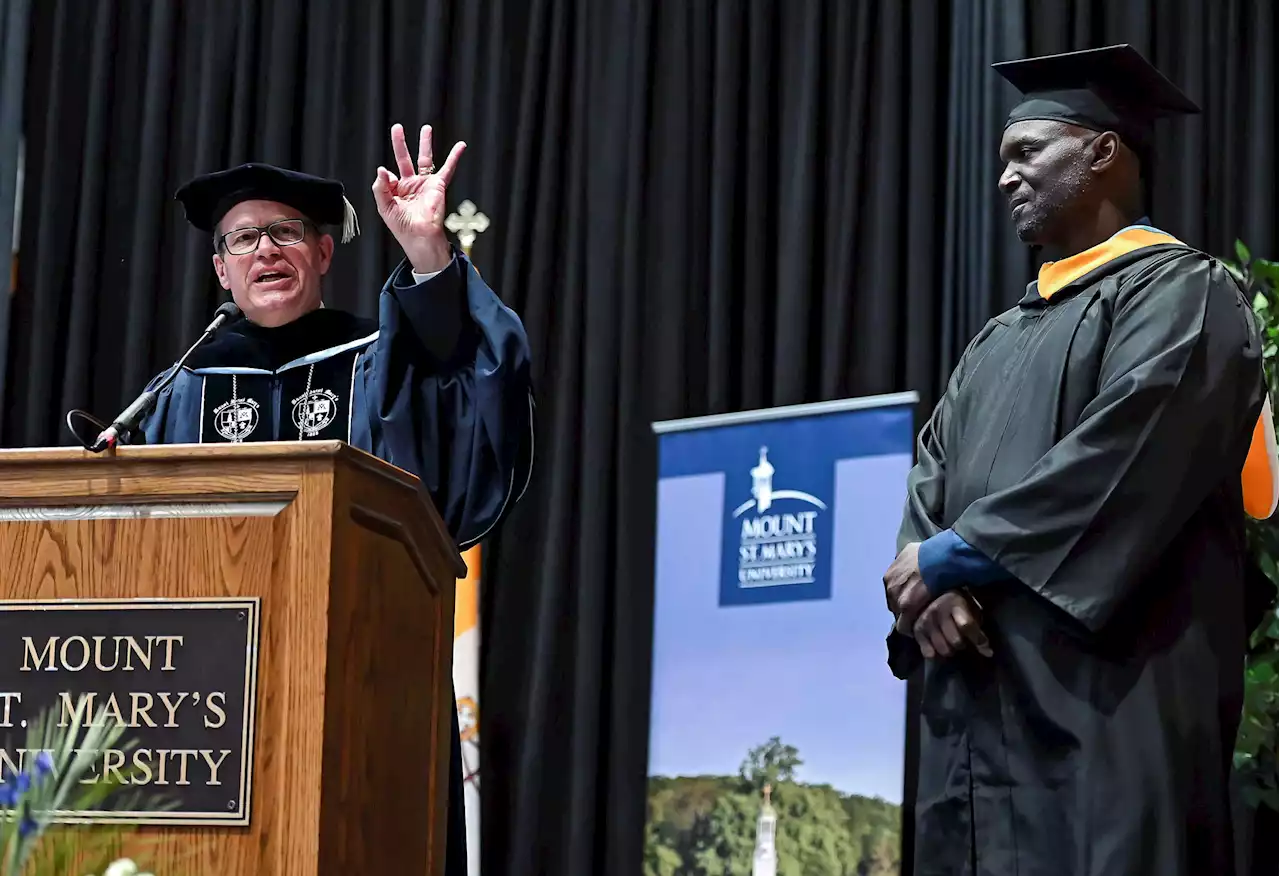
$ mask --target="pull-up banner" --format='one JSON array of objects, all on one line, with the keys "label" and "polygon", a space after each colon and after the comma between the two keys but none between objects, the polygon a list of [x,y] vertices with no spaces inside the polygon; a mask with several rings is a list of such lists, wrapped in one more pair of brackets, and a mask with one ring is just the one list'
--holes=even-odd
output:
[{"label": "pull-up banner", "polygon": [[659,446],[653,675],[645,874],[655,876],[692,872],[739,872],[770,876],[777,872],[898,874],[906,689],[887,669],[885,641],[892,619],[885,607],[881,575],[892,561],[913,453],[915,393],[907,393],[654,424]]}]

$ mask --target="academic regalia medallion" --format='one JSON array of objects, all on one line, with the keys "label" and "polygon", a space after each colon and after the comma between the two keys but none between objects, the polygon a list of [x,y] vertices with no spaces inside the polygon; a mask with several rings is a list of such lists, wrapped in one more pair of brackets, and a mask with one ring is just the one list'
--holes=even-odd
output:
[{"label": "academic regalia medallion", "polygon": [[310,389],[292,400],[292,420],[302,436],[310,438],[316,437],[338,417],[338,395],[327,389]]},{"label": "academic regalia medallion", "polygon": [[216,432],[229,442],[240,443],[251,435],[259,423],[259,404],[252,399],[234,398],[214,408],[214,423]]},{"label": "academic regalia medallion", "polygon": [[272,440],[270,393],[265,375],[246,370],[245,372],[207,374],[202,376],[200,398],[200,432],[197,439],[198,443],[219,442],[240,443],[248,441]]},{"label": "academic regalia medallion", "polygon": [[[351,397],[346,388],[352,386],[354,373],[359,364],[360,349],[347,349],[323,358],[307,367],[287,367],[277,372],[241,370],[229,375],[216,368],[193,370],[203,382],[201,419],[205,424],[200,442],[227,442],[297,440],[351,440]],[[323,386],[313,386],[313,382],[343,387],[342,395]]]}]

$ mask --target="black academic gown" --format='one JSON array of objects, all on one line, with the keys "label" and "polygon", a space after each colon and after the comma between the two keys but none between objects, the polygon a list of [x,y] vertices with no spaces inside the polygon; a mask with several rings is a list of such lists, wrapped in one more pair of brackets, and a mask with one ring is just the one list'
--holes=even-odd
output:
[{"label": "black academic gown", "polygon": [[[973,588],[995,656],[989,659],[969,651],[924,665],[915,861],[918,876],[1227,876],[1234,871],[1227,782],[1241,706],[1246,641],[1243,598],[1245,555],[1240,473],[1263,398],[1260,343],[1249,305],[1220,263],[1183,245],[1157,245],[1116,257],[1043,300],[1034,282],[1018,306],[992,320],[968,347],[918,442],[918,463],[911,473],[899,548],[949,528],[1008,572],[1007,579]],[[904,678],[922,659],[913,639],[889,635],[890,665]]]},{"label": "black academic gown", "polygon": [[[439,275],[417,285],[406,263],[398,266],[382,289],[377,322],[330,309],[319,309],[287,325],[267,330],[243,319],[229,325],[207,345],[197,350],[140,427],[147,444],[341,439],[420,477],[461,550],[493,532],[529,483],[533,452],[532,413],[528,341],[518,316],[503,305],[459,251],[452,261]],[[451,876],[465,876],[467,865],[460,743],[456,710],[453,714],[446,872]]]}]

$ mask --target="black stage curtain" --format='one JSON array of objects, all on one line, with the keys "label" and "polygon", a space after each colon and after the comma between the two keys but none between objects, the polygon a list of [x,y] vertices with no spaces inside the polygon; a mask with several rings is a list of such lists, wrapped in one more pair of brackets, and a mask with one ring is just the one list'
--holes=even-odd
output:
[{"label": "black stage curtain", "polygon": [[22,156],[23,105],[23,89],[25,81],[30,0],[0,0],[0,413],[4,410],[5,371],[8,360],[7,343],[9,337],[11,290],[16,286],[14,264],[15,225],[21,222],[19,192]]},{"label": "black stage curtain", "polygon": [[1132,41],[1203,105],[1203,116],[1167,126],[1153,187],[1154,221],[1213,253],[1227,253],[1236,235],[1272,256],[1277,249],[1276,7],[1244,0],[827,0],[467,0],[278,0],[44,0],[33,5],[25,89],[26,183],[19,280],[13,303],[0,441],[8,446],[70,443],[61,418],[73,406],[112,415],[203,326],[220,297],[205,236],[186,228],[171,192],[190,174],[257,158],[344,179],[365,233],[337,254],[328,303],[373,315],[377,292],[396,257],[368,193],[378,164],[392,165],[388,126],[434,123],[440,156],[456,138],[470,144],[451,193],[474,200],[494,221],[473,250],[482,273],[525,320],[536,356],[538,453],[534,485],[489,553],[482,599],[485,874],[636,874],[640,869],[646,764],[655,457],[651,421],[913,388],[930,404],[963,346],[989,316],[1018,299],[1036,261],[1014,238],[996,188],[998,131],[1014,96],[986,65],[1020,55]]}]

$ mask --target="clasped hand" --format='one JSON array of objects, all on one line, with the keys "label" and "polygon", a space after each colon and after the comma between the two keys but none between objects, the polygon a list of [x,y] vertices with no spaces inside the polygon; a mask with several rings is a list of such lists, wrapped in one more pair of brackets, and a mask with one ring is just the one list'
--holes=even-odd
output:
[{"label": "clasped hand", "polygon": [[924,658],[948,657],[969,645],[988,658],[992,653],[989,642],[982,630],[977,606],[960,591],[951,591],[934,599],[923,581],[918,564],[918,542],[905,547],[883,576],[887,607],[895,617],[895,631],[914,637]]}]

